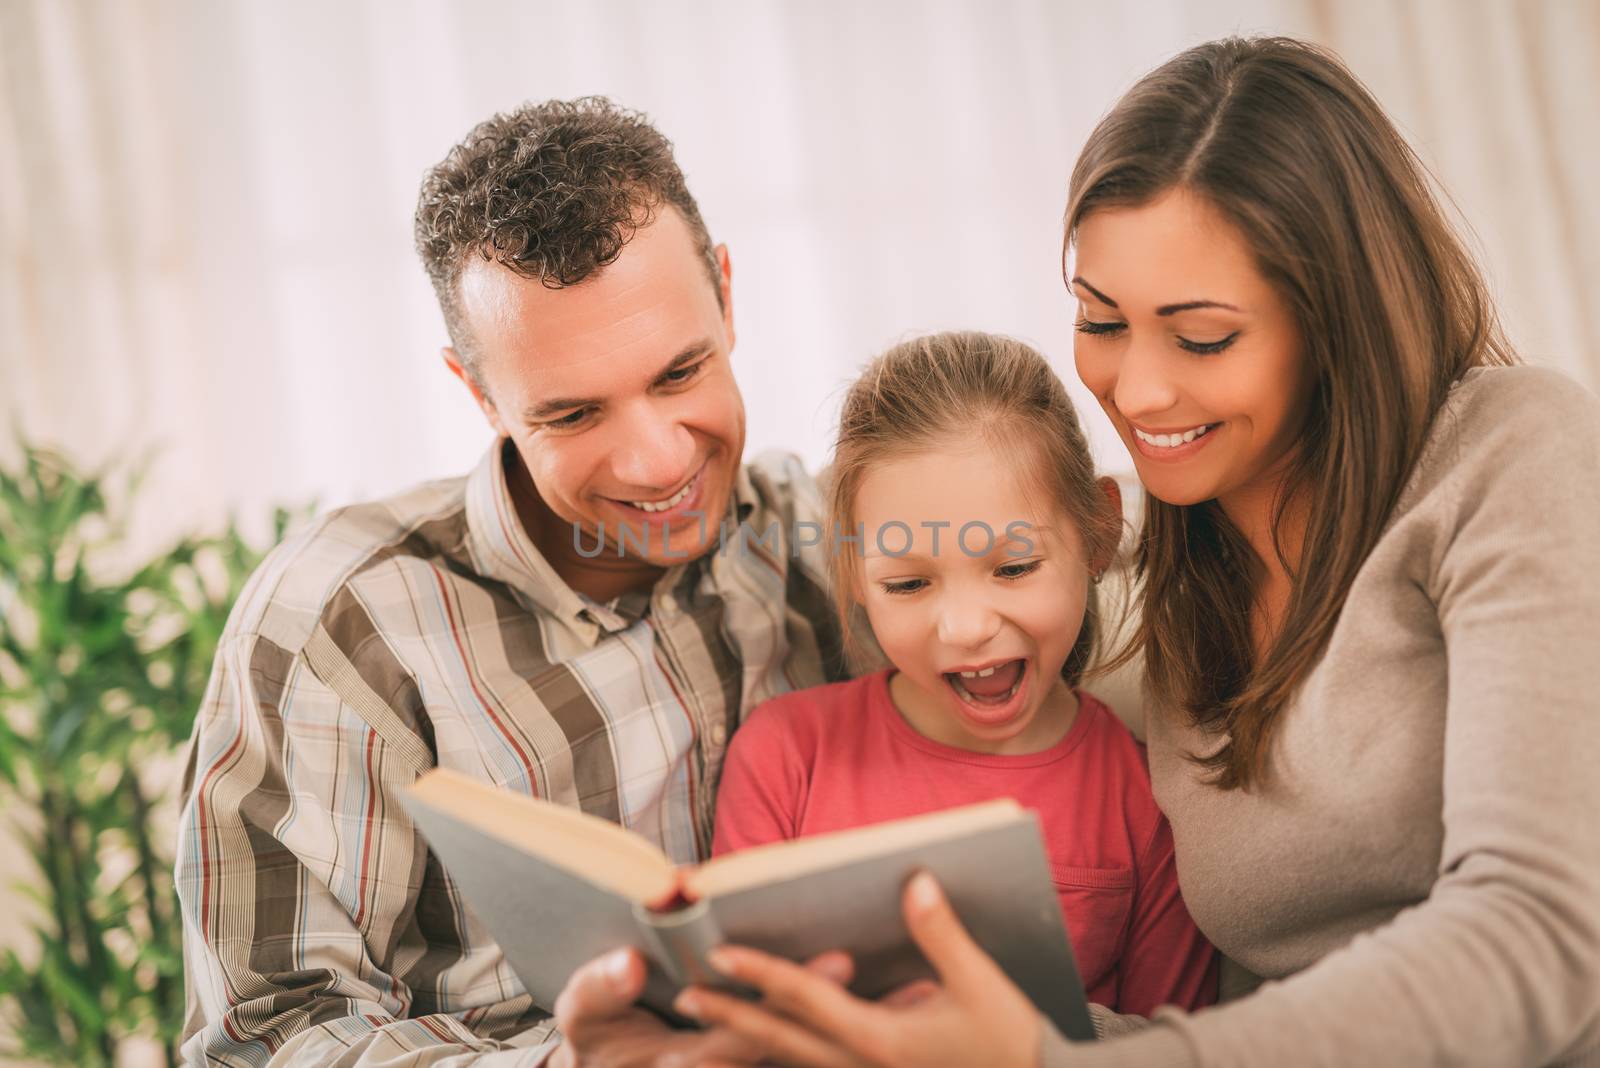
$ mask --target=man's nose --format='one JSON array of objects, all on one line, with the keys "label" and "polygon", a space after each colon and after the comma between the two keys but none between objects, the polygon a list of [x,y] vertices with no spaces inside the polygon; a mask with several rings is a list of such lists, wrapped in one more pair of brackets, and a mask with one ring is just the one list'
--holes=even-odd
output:
[{"label": "man's nose", "polygon": [[999,632],[1001,617],[980,593],[953,590],[946,593],[939,604],[938,637],[942,643],[956,649],[975,649],[984,645]]},{"label": "man's nose", "polygon": [[1129,420],[1142,421],[1173,409],[1179,398],[1168,353],[1157,339],[1143,340],[1133,339],[1122,354],[1112,398],[1118,411]]},{"label": "man's nose", "polygon": [[690,473],[689,468],[694,458],[695,446],[693,436],[679,419],[653,402],[648,402],[632,410],[616,429],[620,436],[612,455],[613,476],[630,490],[637,491],[674,489]]}]

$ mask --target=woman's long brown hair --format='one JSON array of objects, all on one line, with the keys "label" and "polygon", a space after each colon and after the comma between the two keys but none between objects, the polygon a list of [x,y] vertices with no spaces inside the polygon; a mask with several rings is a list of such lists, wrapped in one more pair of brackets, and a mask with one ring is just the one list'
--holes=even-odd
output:
[{"label": "woman's long brown hair", "polygon": [[[1099,209],[1142,205],[1177,187],[1206,197],[1243,233],[1264,275],[1293,311],[1315,384],[1308,414],[1273,510],[1273,548],[1292,578],[1292,593],[1278,629],[1256,660],[1250,628],[1263,562],[1214,501],[1179,507],[1149,498],[1133,564],[1139,617],[1118,661],[1143,651],[1149,698],[1226,741],[1213,754],[1195,758],[1222,788],[1248,787],[1262,778],[1274,729],[1296,690],[1322,657],[1357,573],[1384,529],[1451,385],[1473,366],[1513,363],[1481,275],[1439,208],[1425,168],[1363,85],[1334,55],[1316,46],[1286,38],[1228,38],[1188,49],[1139,81],[1094,129],[1073,170],[1065,219],[1067,249],[1083,219]],[[1307,522],[1301,545],[1286,547],[1284,516],[1291,492],[1304,502]]]}]

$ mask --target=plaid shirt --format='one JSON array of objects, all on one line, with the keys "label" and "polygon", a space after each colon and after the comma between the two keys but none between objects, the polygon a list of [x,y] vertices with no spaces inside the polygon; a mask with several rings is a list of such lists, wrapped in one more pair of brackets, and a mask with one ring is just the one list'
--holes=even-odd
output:
[{"label": "plaid shirt", "polygon": [[532,545],[510,502],[501,441],[468,477],[425,485],[392,499],[337,511],[269,556],[235,606],[189,748],[178,844],[177,881],[183,912],[189,1013],[183,1052],[186,1062],[222,1065],[534,1065],[559,1038],[410,823],[397,795],[430,767],[443,766],[618,821],[684,864],[709,855],[715,789],[730,733],[757,703],[782,692],[845,677],[840,635],[827,591],[823,548],[792,537],[797,525],[822,518],[816,486],[794,457],[766,455],[740,470],[724,529],[746,522],[759,535],[776,523],[778,540],[728,539],[725,549],[673,567],[650,589],[599,605],[568,587]]}]

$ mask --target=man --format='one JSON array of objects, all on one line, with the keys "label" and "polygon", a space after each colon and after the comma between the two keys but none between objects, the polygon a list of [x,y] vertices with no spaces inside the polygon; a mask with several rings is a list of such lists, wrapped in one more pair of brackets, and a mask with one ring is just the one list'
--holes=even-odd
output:
[{"label": "man", "polygon": [[[710,844],[714,791],[729,734],[754,705],[775,693],[844,677],[842,641],[825,588],[823,547],[791,535],[821,517],[816,489],[793,458],[742,463],[745,412],[729,363],[734,341],[729,258],[710,238],[665,139],[640,117],[598,98],[530,106],[483,122],[426,177],[416,215],[417,246],[436,288],[452,343],[443,356],[496,430],[497,441],[471,475],[333,513],[270,555],[241,597],[222,642],[188,756],[178,867],[190,1009],[183,1054],[190,1064],[540,1064],[560,1040],[406,818],[399,793],[436,764],[624,823],[682,863],[705,858]],[[639,960],[623,958],[615,982],[604,960],[579,973],[563,998],[564,1061],[597,1049],[619,1058],[671,1049],[691,1057],[736,1055],[724,1036],[673,1035],[630,1003],[643,975]],[[769,540],[723,538],[741,522]]]}]

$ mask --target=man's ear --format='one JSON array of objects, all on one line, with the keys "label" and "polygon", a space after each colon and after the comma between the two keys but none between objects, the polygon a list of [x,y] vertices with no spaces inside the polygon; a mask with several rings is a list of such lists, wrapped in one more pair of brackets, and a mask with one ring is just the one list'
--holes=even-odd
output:
[{"label": "man's ear", "polygon": [[713,251],[718,265],[720,278],[719,283],[724,325],[728,341],[728,348],[731,353],[734,346],[735,336],[731,287],[731,261],[726,244],[719,244]]},{"label": "man's ear", "polygon": [[497,410],[472,373],[465,366],[459,355],[453,347],[445,346],[441,351],[442,356],[451,373],[464,384],[496,434],[502,437],[508,436],[507,431],[502,424]]},{"label": "man's ear", "polygon": [[1110,566],[1115,555],[1117,544],[1121,539],[1121,533],[1123,518],[1121,486],[1110,476],[1102,476],[1096,481],[1105,499],[1103,503],[1108,519],[1115,522],[1118,536],[1107,551],[1096,555],[1095,559],[1091,561],[1091,569],[1096,576],[1100,575]]}]

